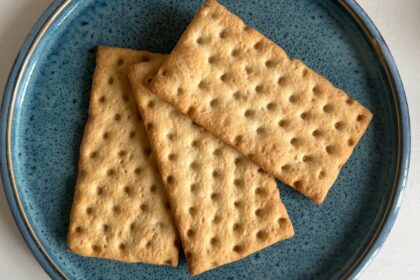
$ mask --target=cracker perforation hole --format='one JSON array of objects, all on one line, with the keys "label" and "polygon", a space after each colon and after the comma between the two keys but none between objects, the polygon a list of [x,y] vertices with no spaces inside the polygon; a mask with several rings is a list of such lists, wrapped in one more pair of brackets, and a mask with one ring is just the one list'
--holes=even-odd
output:
[{"label": "cracker perforation hole", "polygon": [[220,223],[222,219],[220,218],[222,217],[216,214],[213,218],[212,222],[215,224],[216,224]]},{"label": "cracker perforation hole", "polygon": [[87,209],[86,207],[86,213],[89,215],[93,214],[93,208],[92,207],[88,207]]},{"label": "cracker perforation hole", "polygon": [[150,109],[154,107],[155,104],[153,100],[150,100],[147,105]]},{"label": "cracker perforation hole", "polygon": [[257,127],[256,133],[261,136],[267,135],[266,134],[266,129],[263,127],[259,127],[258,129]]},{"label": "cracker perforation hole", "polygon": [[111,76],[108,80],[108,84],[112,85],[114,82],[114,78],[112,77]]},{"label": "cracker perforation hole", "polygon": [[136,134],[136,132],[135,131],[131,131],[129,135],[129,136],[131,139],[135,138]]},{"label": "cracker perforation hole", "polygon": [[232,76],[230,74],[226,73],[225,73],[221,75],[220,78],[221,81],[226,83],[231,81],[232,80]]},{"label": "cracker perforation hole", "polygon": [[334,105],[328,104],[327,104],[323,106],[322,110],[326,113],[332,113],[334,109],[333,106]]},{"label": "cracker perforation hole", "polygon": [[96,158],[98,154],[96,151],[92,151],[94,152],[91,152],[89,156],[91,156],[89,157],[93,159]]},{"label": "cracker perforation hole", "polygon": [[169,184],[173,184],[175,180],[174,177],[175,176],[170,175],[168,177],[167,175],[166,182]]},{"label": "cracker perforation hole", "polygon": [[264,42],[260,41],[256,43],[255,43],[253,47],[255,50],[261,51],[263,48],[263,43]]},{"label": "cracker perforation hole", "polygon": [[75,232],[80,233],[84,232],[83,231],[83,228],[81,226],[77,226],[75,229]]},{"label": "cracker perforation hole", "polygon": [[320,87],[316,85],[316,86],[313,87],[312,91],[314,95],[319,96],[321,95]]},{"label": "cracker perforation hole", "polygon": [[295,187],[297,189],[302,189],[303,185],[302,181],[301,180],[297,180],[293,182],[293,187]]},{"label": "cracker perforation hole", "polygon": [[299,100],[299,98],[297,94],[292,94],[289,98],[289,102],[293,104],[298,102]]},{"label": "cracker perforation hole", "polygon": [[267,240],[268,236],[268,233],[265,231],[261,230],[256,233],[256,238],[260,240],[260,241],[264,241]]},{"label": "cracker perforation hole", "polygon": [[234,223],[232,228],[234,232],[238,233],[239,234],[243,232],[243,228],[241,224],[239,223]]},{"label": "cracker perforation hole", "polygon": [[189,210],[189,214],[194,217],[197,213],[197,208],[195,207],[190,207]]},{"label": "cracker perforation hole", "polygon": [[304,155],[302,159],[303,161],[303,162],[307,163],[313,161],[314,158],[312,156],[308,155]]},{"label": "cracker perforation hole", "polygon": [[353,138],[349,138],[347,142],[348,146],[354,146],[355,144],[355,142]]},{"label": "cracker perforation hole", "polygon": [[304,112],[300,114],[300,118],[303,120],[309,120],[310,118],[310,113],[308,112]]},{"label": "cracker perforation hole", "polygon": [[168,140],[172,141],[176,138],[175,137],[174,133],[170,132],[167,134],[167,139],[170,139]]},{"label": "cracker perforation hole", "polygon": [[190,189],[192,193],[196,193],[198,190],[198,185],[195,183],[194,183],[190,185]]},{"label": "cracker perforation hole", "polygon": [[231,56],[236,57],[238,57],[240,54],[240,49],[233,49],[231,53]]},{"label": "cracker perforation hole", "polygon": [[112,176],[115,175],[115,171],[113,169],[109,169],[108,171],[107,169],[107,174],[108,176]]},{"label": "cracker perforation hole", "polygon": [[121,66],[124,62],[125,61],[121,58],[119,58],[117,62],[117,65]]},{"label": "cracker perforation hole", "polygon": [[244,185],[244,181],[241,179],[234,179],[234,182],[233,182],[236,187],[243,187]]},{"label": "cracker perforation hole", "polygon": [[144,212],[146,212],[148,209],[148,205],[146,203],[142,203],[140,206],[140,209]]},{"label": "cracker perforation hole", "polygon": [[341,121],[339,121],[335,123],[334,126],[337,130],[343,130],[345,127],[345,123]]},{"label": "cracker perforation hole", "polygon": [[147,131],[148,130],[152,130],[154,128],[154,124],[150,122],[146,124]]},{"label": "cracker perforation hole", "polygon": [[115,205],[112,207],[112,211],[116,214],[119,214],[121,211],[121,209],[119,205]]},{"label": "cracker perforation hole", "polygon": [[128,95],[124,94],[122,97],[123,101],[128,102],[130,99]]},{"label": "cracker perforation hole", "polygon": [[322,136],[322,131],[318,129],[315,129],[312,133],[312,134],[314,137],[318,137]]},{"label": "cracker perforation hole", "polygon": [[239,245],[235,245],[233,248],[233,251],[239,254],[243,253],[244,249],[243,246]]},{"label": "cracker perforation hole", "polygon": [[222,156],[222,150],[219,148],[218,148],[213,151],[213,155],[218,157]]},{"label": "cracker perforation hole", "polygon": [[242,206],[242,202],[239,200],[238,200],[234,202],[234,207],[236,208],[240,208]]},{"label": "cracker perforation hole", "polygon": [[121,119],[121,115],[117,113],[117,114],[114,115],[114,120],[116,121],[120,121]]},{"label": "cracker perforation hole", "polygon": [[150,192],[152,193],[156,193],[157,188],[156,185],[152,184],[150,187]]},{"label": "cracker perforation hole", "polygon": [[289,164],[286,164],[282,166],[281,165],[281,169],[283,172],[288,171],[292,168],[291,167]]},{"label": "cracker perforation hole", "polygon": [[103,188],[104,187],[97,187],[96,191],[97,195],[102,195],[104,191]]},{"label": "cracker perforation hole", "polygon": [[122,150],[121,149],[118,153],[118,156],[123,157],[126,155],[126,151]]},{"label": "cracker perforation hole", "polygon": [[189,116],[193,116],[195,112],[195,108],[192,106],[190,106],[187,111],[187,115]]},{"label": "cracker perforation hole", "polygon": [[207,83],[205,81],[201,80],[198,85],[199,88],[202,89],[207,89],[208,87]]},{"label": "cracker perforation hole", "polygon": [[346,101],[346,104],[350,105],[354,104],[354,100],[350,98],[349,97]]},{"label": "cracker perforation hole", "polygon": [[103,139],[107,140],[108,138],[109,140],[109,133],[105,132],[104,134],[103,132]]},{"label": "cracker perforation hole", "polygon": [[179,96],[183,95],[184,92],[182,88],[180,87],[177,88],[177,94],[176,92],[177,96]]},{"label": "cracker perforation hole", "polygon": [[189,238],[193,238],[195,234],[195,231],[192,229],[190,229],[187,231],[187,235]]},{"label": "cracker perforation hole", "polygon": [[305,78],[308,74],[308,70],[307,69],[303,69],[302,73],[302,77]]},{"label": "cracker perforation hole", "polygon": [[281,119],[283,120],[280,120],[278,124],[280,126],[278,127],[285,128],[289,127],[290,123],[290,121],[286,119]]},{"label": "cracker perforation hole", "polygon": [[267,104],[266,107],[268,110],[273,111],[277,108],[277,107],[276,103],[272,102],[271,102]]},{"label": "cracker perforation hole", "polygon": [[177,155],[172,153],[168,155],[168,159],[171,161],[175,161],[177,159]]},{"label": "cracker perforation hole", "polygon": [[258,85],[255,87],[255,91],[258,93],[262,93],[264,90],[264,86],[262,85]]},{"label": "cracker perforation hole", "polygon": [[125,186],[123,190],[124,190],[124,194],[125,192],[128,196],[129,194],[130,196],[131,190],[129,186]]},{"label": "cracker perforation hole", "polygon": [[326,152],[331,155],[337,152],[337,147],[333,145],[327,145],[325,148]]},{"label": "cracker perforation hole", "polygon": [[263,208],[258,208],[255,212],[255,214],[256,216],[261,218],[262,217],[266,214],[266,210]]},{"label": "cracker perforation hole", "polygon": [[216,237],[212,237],[210,240],[210,244],[213,246],[218,246],[220,243],[219,239]]},{"label": "cracker perforation hole", "polygon": [[280,218],[278,219],[278,223],[280,227],[281,228],[286,228],[288,224],[288,222],[286,218]]},{"label": "cracker perforation hole", "polygon": [[141,173],[141,169],[142,168],[139,167],[135,168],[134,173],[138,175],[139,174]]},{"label": "cracker perforation hole", "polygon": [[234,140],[234,145],[235,145],[237,146],[242,144],[243,140],[243,136],[241,135],[237,135]]},{"label": "cracker perforation hole", "polygon": [[105,233],[109,231],[110,229],[109,225],[105,224],[103,224],[102,228]]},{"label": "cracker perforation hole", "polygon": [[212,173],[212,177],[215,179],[216,179],[220,178],[221,174],[220,171],[216,170],[215,169]]},{"label": "cracker perforation hole", "polygon": [[277,62],[275,60],[271,59],[269,61],[268,59],[265,63],[265,66],[268,68],[274,68],[277,64]]},{"label": "cracker perforation hole", "polygon": [[151,59],[147,56],[143,56],[140,60],[140,62],[149,62]]},{"label": "cracker perforation hole", "polygon": [[126,249],[126,245],[124,243],[120,243],[119,245],[119,249],[123,251]]},{"label": "cracker perforation hole", "polygon": [[217,107],[219,104],[220,103],[218,99],[216,98],[210,101],[210,106],[213,108]]},{"label": "cracker perforation hole", "polygon": [[246,66],[245,69],[245,71],[247,74],[248,75],[252,74],[254,71],[252,67],[250,66]]},{"label": "cracker perforation hole", "polygon": [[359,114],[357,117],[357,121],[360,122],[364,121],[366,117],[365,116],[364,114]]},{"label": "cracker perforation hole", "polygon": [[214,192],[216,193],[212,193],[211,196],[210,196],[213,201],[215,201],[219,200],[220,196],[220,193]]},{"label": "cracker perforation hole", "polygon": [[284,86],[286,83],[286,78],[283,76],[282,76],[278,78],[277,83],[279,86]]},{"label": "cracker perforation hole", "polygon": [[209,57],[208,60],[209,64],[211,64],[216,63],[218,59],[217,56],[213,55]]},{"label": "cracker perforation hole", "polygon": [[222,39],[226,39],[228,37],[229,33],[227,30],[223,30],[223,31],[219,33],[219,37]]},{"label": "cracker perforation hole", "polygon": [[101,103],[104,103],[106,101],[106,97],[105,96],[101,96],[98,101]]},{"label": "cracker perforation hole", "polygon": [[255,116],[255,111],[251,109],[247,109],[244,114],[245,117],[250,118]]},{"label": "cracker perforation hole", "polygon": [[255,195],[263,197],[267,196],[268,193],[266,189],[262,187],[257,187],[255,190]]}]

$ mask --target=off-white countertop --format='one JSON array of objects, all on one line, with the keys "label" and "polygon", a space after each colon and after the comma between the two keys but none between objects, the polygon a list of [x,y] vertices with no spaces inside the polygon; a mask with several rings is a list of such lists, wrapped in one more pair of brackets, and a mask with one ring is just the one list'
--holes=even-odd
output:
[{"label": "off-white countertop", "polygon": [[[373,20],[384,37],[394,57],[403,80],[410,109],[412,141],[411,165],[408,182],[402,205],[397,219],[391,232],[383,247],[362,275],[361,279],[420,279],[420,165],[420,15],[420,0],[357,0]],[[10,69],[19,49],[30,29],[52,0],[1,0],[0,11],[0,98],[2,98],[4,86]],[[0,279],[48,279],[47,275],[30,252],[19,232],[8,207],[4,192],[0,189]]]}]

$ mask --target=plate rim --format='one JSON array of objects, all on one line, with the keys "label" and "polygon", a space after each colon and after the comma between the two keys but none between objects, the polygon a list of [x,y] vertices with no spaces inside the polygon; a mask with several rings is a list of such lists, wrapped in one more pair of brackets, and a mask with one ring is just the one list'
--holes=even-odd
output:
[{"label": "plate rim", "polygon": [[[345,279],[357,279],[376,255],[386,240],[396,219],[401,203],[406,184],[409,169],[411,144],[410,120],[407,102],[403,85],[399,72],[389,49],[383,37],[367,14],[355,0],[338,0],[337,2],[354,21],[364,34],[370,45],[378,56],[387,77],[393,96],[397,120],[398,136],[398,149],[399,157],[395,171],[393,192],[383,216],[367,246],[350,267],[340,278]],[[22,207],[14,179],[11,158],[11,134],[14,105],[17,90],[26,66],[31,59],[32,54],[38,43],[59,15],[64,12],[69,4],[79,2],[75,0],[54,0],[35,24],[23,44],[14,63],[6,84],[1,109],[0,133],[1,175],[3,186],[10,209],[21,234],[32,253],[49,276],[54,279],[69,279],[65,272],[61,270],[39,241],[30,224]]]}]

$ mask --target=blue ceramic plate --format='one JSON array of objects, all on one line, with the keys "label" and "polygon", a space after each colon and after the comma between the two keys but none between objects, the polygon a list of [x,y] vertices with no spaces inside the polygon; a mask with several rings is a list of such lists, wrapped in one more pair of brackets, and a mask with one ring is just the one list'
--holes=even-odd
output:
[{"label": "blue ceramic plate", "polygon": [[[290,55],[298,57],[370,109],[374,114],[373,122],[343,170],[324,203],[318,206],[289,188],[279,183],[282,194],[297,233],[294,238],[274,245],[243,260],[205,273],[196,278],[211,279],[309,279],[320,278],[331,279],[356,277],[375,254],[386,238],[396,217],[405,183],[409,160],[410,138],[408,111],[401,81],[393,60],[382,38],[368,17],[354,1],[301,0],[297,1],[279,0],[245,1],[223,0],[224,4],[248,23],[282,46]],[[66,251],[66,235],[75,182],[79,147],[87,115],[92,73],[95,65],[95,46],[106,45],[169,53],[202,1],[178,0],[122,0],[118,1],[88,0],[55,1],[36,25],[23,46],[9,79],[3,103],[1,129],[1,155],[4,186],[11,208],[21,232],[33,253],[52,278],[93,279],[183,279],[189,277],[184,257],[177,268],[137,264],[129,264],[76,256]]]}]

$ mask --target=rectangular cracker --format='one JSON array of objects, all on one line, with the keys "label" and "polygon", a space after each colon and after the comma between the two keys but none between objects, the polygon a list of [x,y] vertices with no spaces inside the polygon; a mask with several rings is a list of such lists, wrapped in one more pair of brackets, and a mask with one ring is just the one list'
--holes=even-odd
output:
[{"label": "rectangular cracker", "polygon": [[178,237],[160,175],[150,148],[143,124],[138,113],[127,76],[128,66],[133,63],[153,58],[155,54],[115,48],[99,47],[97,54],[97,64],[93,80],[88,119],[85,129],[80,152],[79,168],[68,234],[68,248],[73,252],[83,256],[113,259],[126,262],[141,262],[153,264],[163,264],[176,266],[178,262]]},{"label": "rectangular cracker", "polygon": [[282,201],[274,179],[238,152],[193,123],[189,118],[176,111],[170,106],[151,93],[147,87],[148,80],[156,73],[164,58],[160,56],[149,61],[135,65],[129,73],[130,79],[138,106],[146,125],[148,136],[162,176],[191,274],[196,275],[208,270],[243,258],[276,242],[294,236],[294,230]]},{"label": "rectangular cracker", "polygon": [[367,128],[373,115],[367,109],[298,60],[288,57],[284,50],[255,30],[245,25],[240,19],[214,0],[208,0],[197,13],[185,31],[174,49],[153,80],[151,86],[154,93],[212,133],[235,148],[265,170],[319,204],[322,203],[344,164]]}]

